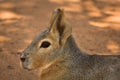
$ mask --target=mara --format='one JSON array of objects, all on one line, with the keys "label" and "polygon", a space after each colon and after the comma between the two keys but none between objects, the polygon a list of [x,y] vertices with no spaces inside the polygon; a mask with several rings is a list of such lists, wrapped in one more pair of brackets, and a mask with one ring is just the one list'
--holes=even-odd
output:
[{"label": "mara", "polygon": [[71,33],[72,33],[72,29],[65,18],[63,9],[58,8],[53,11],[52,19],[51,20],[50,27],[36,37],[32,42],[22,53],[20,57],[20,58],[23,68],[30,70],[38,69],[40,73],[40,80],[120,80],[120,56],[118,55],[90,55],[83,52],[79,49]]}]

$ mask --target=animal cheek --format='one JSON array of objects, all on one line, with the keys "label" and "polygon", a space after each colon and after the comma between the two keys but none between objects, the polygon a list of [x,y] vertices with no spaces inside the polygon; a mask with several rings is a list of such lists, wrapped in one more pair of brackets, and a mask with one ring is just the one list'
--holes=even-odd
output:
[{"label": "animal cheek", "polygon": [[32,66],[37,67],[41,66],[43,62],[43,60],[38,56],[33,57],[31,60],[32,60],[31,63],[32,61]]}]

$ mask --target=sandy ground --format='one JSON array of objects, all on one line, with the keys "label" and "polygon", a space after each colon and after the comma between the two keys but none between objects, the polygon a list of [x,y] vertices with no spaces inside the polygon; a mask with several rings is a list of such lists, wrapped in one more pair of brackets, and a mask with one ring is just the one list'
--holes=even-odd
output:
[{"label": "sandy ground", "polygon": [[82,50],[89,53],[90,54],[100,54],[111,55],[109,54],[115,55],[119,55],[120,53],[120,0],[0,0],[0,80],[39,80],[38,75],[36,71],[27,71],[23,69],[20,67],[19,56],[20,52],[28,46],[34,37],[42,31],[47,27],[49,26],[49,23],[52,11],[53,10],[58,7],[61,7],[65,9],[66,16],[68,19],[73,29],[73,36],[74,36],[77,43],[81,49]]}]

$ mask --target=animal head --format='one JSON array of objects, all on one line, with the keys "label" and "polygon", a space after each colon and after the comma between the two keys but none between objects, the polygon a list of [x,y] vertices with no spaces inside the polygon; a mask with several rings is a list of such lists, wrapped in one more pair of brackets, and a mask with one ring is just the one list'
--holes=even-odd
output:
[{"label": "animal head", "polygon": [[50,23],[50,27],[35,38],[32,42],[22,53],[20,58],[21,60],[22,66],[27,69],[35,69],[43,67],[47,65],[52,62],[54,58],[55,60],[55,56],[58,55],[58,54],[63,47],[67,41],[68,38],[71,34],[72,30],[71,28],[66,21],[65,17],[64,16],[64,11],[65,10],[57,8],[59,9],[55,9],[53,12],[52,18]]}]

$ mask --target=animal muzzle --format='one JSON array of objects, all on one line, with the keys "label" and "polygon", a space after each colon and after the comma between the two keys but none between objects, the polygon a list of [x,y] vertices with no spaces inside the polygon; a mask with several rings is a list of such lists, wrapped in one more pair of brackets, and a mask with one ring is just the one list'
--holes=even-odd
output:
[{"label": "animal muzzle", "polygon": [[29,71],[28,64],[28,59],[25,55],[25,53],[21,53],[20,57],[21,65],[24,69],[28,69]]}]

